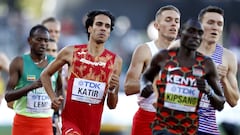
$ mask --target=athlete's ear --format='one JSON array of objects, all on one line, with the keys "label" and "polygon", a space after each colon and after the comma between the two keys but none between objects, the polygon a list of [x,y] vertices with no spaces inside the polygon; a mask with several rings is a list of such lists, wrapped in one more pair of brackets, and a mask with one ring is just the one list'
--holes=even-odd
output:
[{"label": "athlete's ear", "polygon": [[159,30],[158,26],[159,26],[157,22],[156,21],[152,22],[154,23],[154,28],[157,30]]}]

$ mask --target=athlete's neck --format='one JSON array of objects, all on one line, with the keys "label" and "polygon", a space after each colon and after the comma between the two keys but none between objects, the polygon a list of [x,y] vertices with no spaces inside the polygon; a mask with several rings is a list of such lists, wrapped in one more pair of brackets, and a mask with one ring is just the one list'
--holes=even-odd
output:
[{"label": "athlete's neck", "polygon": [[39,65],[43,63],[43,62],[47,60],[47,56],[45,54],[40,56],[32,54],[30,54],[30,56],[31,58],[34,63],[34,64]]},{"label": "athlete's neck", "polygon": [[158,39],[154,41],[155,45],[159,48],[163,49],[167,49],[172,42],[173,41],[165,40],[167,39],[163,40],[165,39],[161,40],[163,39]]},{"label": "athlete's neck", "polygon": [[207,44],[209,43],[204,42],[203,41],[198,49],[198,51],[205,55],[210,56],[215,52],[216,47],[217,43]]},{"label": "athlete's neck", "polygon": [[89,54],[90,54],[95,57],[98,56],[99,56],[103,53],[104,49],[105,49],[103,44],[88,44],[87,48],[88,46],[88,50]]}]

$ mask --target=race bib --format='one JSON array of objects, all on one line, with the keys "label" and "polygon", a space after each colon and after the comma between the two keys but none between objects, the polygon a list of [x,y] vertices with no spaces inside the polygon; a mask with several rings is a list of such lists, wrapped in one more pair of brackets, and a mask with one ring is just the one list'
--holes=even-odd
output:
[{"label": "race bib", "polygon": [[103,98],[105,89],[106,87],[106,83],[94,81],[82,79],[80,78],[74,78],[74,81],[72,90],[72,94],[71,99],[77,101],[93,104],[97,104],[101,102]]},{"label": "race bib", "polygon": [[210,107],[210,101],[207,96],[207,95],[203,93],[200,101],[200,105],[199,106],[203,108],[207,108]]},{"label": "race bib", "polygon": [[51,109],[51,101],[49,97],[45,91],[46,90],[42,87],[38,88],[29,92],[28,91],[27,98],[27,111],[33,113],[48,113]]},{"label": "race bib", "polygon": [[196,110],[197,104],[198,106],[199,94],[200,93],[199,91],[196,87],[192,87],[181,85],[174,84],[170,83],[167,83],[164,98],[164,107],[176,110],[188,112],[195,112]]}]

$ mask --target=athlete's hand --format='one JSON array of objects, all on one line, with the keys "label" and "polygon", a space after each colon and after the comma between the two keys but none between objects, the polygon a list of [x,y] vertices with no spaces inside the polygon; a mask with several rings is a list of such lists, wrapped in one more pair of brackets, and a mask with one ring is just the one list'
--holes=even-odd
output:
[{"label": "athlete's hand", "polygon": [[207,86],[208,86],[208,85],[205,80],[206,79],[197,78],[196,82],[197,80],[197,88],[202,92],[207,94],[210,92],[210,88],[209,90]]},{"label": "athlete's hand", "polygon": [[42,87],[42,84],[40,79],[39,79],[35,81],[31,84],[32,91],[33,90],[37,88]]},{"label": "athlete's hand", "polygon": [[113,75],[112,73],[111,78],[109,84],[109,90],[113,90],[117,87],[119,86],[119,77],[116,73],[116,70],[114,70]]},{"label": "athlete's hand", "polygon": [[141,95],[140,96],[147,98],[153,93],[153,89],[152,84],[149,84],[145,86],[141,92]]},{"label": "athlete's hand", "polygon": [[54,98],[51,105],[52,109],[56,110],[55,111],[59,110],[60,106],[61,106],[64,99],[62,96],[60,96],[55,98]]},{"label": "athlete's hand", "polygon": [[217,71],[220,78],[221,79],[225,78],[227,74],[227,67],[223,65],[220,64],[215,67],[217,67]]}]

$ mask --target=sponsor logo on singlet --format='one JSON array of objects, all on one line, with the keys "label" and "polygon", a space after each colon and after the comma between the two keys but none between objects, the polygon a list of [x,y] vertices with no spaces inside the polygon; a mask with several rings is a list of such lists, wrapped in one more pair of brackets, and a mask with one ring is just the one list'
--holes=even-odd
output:
[{"label": "sponsor logo on singlet", "polygon": [[93,62],[88,60],[84,58],[81,58],[80,61],[81,62],[83,63],[92,65],[96,66],[100,66],[105,67],[106,65],[106,63],[104,62],[98,61],[100,62]]},{"label": "sponsor logo on singlet", "polygon": [[167,75],[167,82],[172,83],[186,85],[192,86],[196,86],[196,79],[194,78],[185,77],[177,75]]},{"label": "sponsor logo on singlet", "polygon": [[28,91],[27,98],[27,111],[33,113],[48,113],[50,111],[51,107],[51,101],[49,97],[45,91],[46,90],[42,87],[35,89],[29,92]]},{"label": "sponsor logo on singlet", "polygon": [[72,94],[71,98],[72,100],[84,102],[93,104],[97,104],[101,102],[104,95],[105,87],[106,87],[106,83],[100,82],[89,80],[78,78],[74,78],[74,81],[72,90]]},{"label": "sponsor logo on singlet", "polygon": [[196,79],[194,78],[185,77],[177,75],[167,75],[167,81],[165,93],[164,98],[164,107],[181,111],[190,112],[194,112],[198,103],[199,93],[200,93],[196,86]]}]

